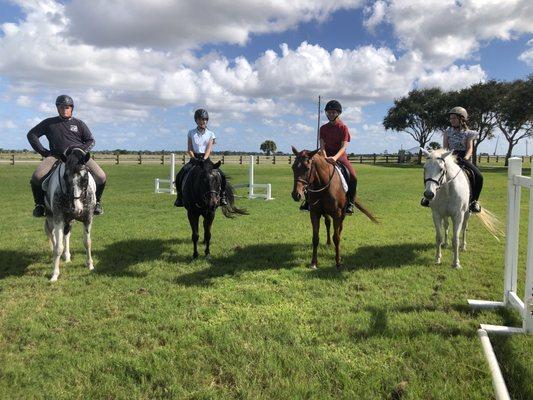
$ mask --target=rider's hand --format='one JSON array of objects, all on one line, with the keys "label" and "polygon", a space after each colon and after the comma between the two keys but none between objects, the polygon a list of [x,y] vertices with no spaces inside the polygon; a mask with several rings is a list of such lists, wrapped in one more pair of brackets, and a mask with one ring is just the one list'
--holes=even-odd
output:
[{"label": "rider's hand", "polygon": [[328,163],[335,165],[336,163],[336,161],[334,157],[327,157],[326,160]]}]

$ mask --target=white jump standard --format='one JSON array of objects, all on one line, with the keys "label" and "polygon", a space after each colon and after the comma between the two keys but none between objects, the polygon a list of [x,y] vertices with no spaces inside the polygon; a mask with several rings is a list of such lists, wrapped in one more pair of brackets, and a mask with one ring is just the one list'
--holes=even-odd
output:
[{"label": "white jump standard", "polygon": [[[172,195],[176,194],[175,184],[174,179],[175,181],[175,154],[172,152],[170,160],[170,172],[169,179],[165,179],[155,178],[155,193],[168,193]],[[161,183],[169,184],[167,188],[162,188]]]},{"label": "white jump standard", "polygon": [[[258,184],[254,183],[254,156],[250,155],[249,158],[249,165],[248,184],[238,184],[233,186],[236,188],[248,188],[248,199],[263,198],[266,200],[273,200],[271,193],[271,183],[263,184]],[[266,193],[255,193],[253,189],[264,189]]]},{"label": "white jump standard", "polygon": [[[492,373],[494,386],[497,400],[510,398],[493,351],[488,334],[533,334],[533,189],[533,177],[522,176],[522,158],[509,158],[508,177],[508,208],[507,212],[504,285],[503,301],[468,300],[469,305],[473,308],[486,308],[508,307],[518,311],[522,319],[522,327],[513,327],[481,324],[478,333],[482,342],[483,348]],[[517,280],[520,210],[521,187],[530,189],[529,212],[525,291],[523,300],[517,293]]]}]

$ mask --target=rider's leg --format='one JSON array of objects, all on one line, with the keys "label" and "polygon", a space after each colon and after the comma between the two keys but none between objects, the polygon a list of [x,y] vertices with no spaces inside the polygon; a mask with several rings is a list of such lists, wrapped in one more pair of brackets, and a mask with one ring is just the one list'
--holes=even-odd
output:
[{"label": "rider's leg", "polygon": [[220,200],[220,204],[223,205],[223,206],[229,204],[227,203],[226,190],[226,177],[224,173],[221,169],[219,169],[219,173],[221,178],[221,183]]},{"label": "rider's leg", "polygon": [[339,160],[348,170],[350,174],[350,178],[348,184],[348,188],[346,210],[346,214],[353,214],[355,206],[355,202],[357,185],[357,179],[355,171],[353,167],[346,156],[344,156],[339,158]]},{"label": "rider's leg", "polygon": [[470,205],[470,211],[476,213],[481,212],[481,207],[478,201],[483,185],[483,177],[481,173],[477,167],[473,163],[468,160],[463,160],[463,164],[469,169],[470,169],[473,175],[473,185],[472,201]]},{"label": "rider's leg", "polygon": [[176,191],[177,195],[176,198],[174,205],[177,207],[183,207],[182,192],[182,181],[184,173],[188,170],[193,166],[193,164],[189,162],[189,163],[185,164],[177,174],[175,179]]},{"label": "rider's leg", "polygon": [[86,164],[87,168],[91,173],[95,181],[96,185],[96,204],[94,212],[95,215],[99,215],[103,214],[103,208],[101,202],[101,198],[105,188],[107,178],[105,173],[97,163],[91,158]]},{"label": "rider's leg", "polygon": [[54,156],[50,156],[43,159],[33,174],[30,181],[32,191],[34,199],[35,205],[33,212],[33,217],[40,217],[44,216],[45,210],[44,201],[45,197],[45,193],[42,188],[42,182],[47,174],[48,174],[57,160]]}]

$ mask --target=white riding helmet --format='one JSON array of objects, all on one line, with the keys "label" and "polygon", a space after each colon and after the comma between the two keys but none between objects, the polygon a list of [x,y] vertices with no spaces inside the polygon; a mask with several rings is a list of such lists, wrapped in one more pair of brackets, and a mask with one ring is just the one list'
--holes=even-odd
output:
[{"label": "white riding helmet", "polygon": [[455,114],[461,116],[466,120],[468,119],[468,114],[465,108],[458,106],[456,106],[450,110],[448,114]]}]

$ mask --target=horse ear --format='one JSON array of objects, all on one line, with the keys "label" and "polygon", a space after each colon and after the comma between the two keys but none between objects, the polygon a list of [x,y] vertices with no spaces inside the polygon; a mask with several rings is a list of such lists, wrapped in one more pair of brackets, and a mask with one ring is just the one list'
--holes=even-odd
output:
[{"label": "horse ear", "polygon": [[453,153],[451,152],[453,151],[445,151],[447,152],[443,153],[441,157],[444,159]]},{"label": "horse ear", "polygon": [[427,150],[421,147],[420,148],[420,149],[423,155],[427,157],[431,156],[430,155],[430,152]]},{"label": "horse ear", "polygon": [[320,150],[318,149],[315,150],[311,152],[309,152],[307,156],[310,158],[311,158]]},{"label": "horse ear", "polygon": [[221,163],[220,159],[218,162],[217,160],[217,162],[213,164],[213,169],[218,169],[220,167]]},{"label": "horse ear", "polygon": [[293,146],[290,147],[292,147],[292,151],[294,155],[298,156],[299,153],[297,149]]}]

